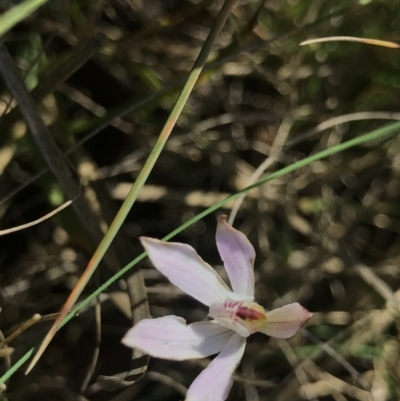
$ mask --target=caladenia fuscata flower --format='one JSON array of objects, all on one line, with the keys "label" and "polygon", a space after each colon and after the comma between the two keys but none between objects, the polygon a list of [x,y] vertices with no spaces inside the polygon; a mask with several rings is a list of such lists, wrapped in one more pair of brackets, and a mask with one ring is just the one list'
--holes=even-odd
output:
[{"label": "caladenia fuscata flower", "polygon": [[206,369],[201,372],[188,389],[186,401],[222,401],[226,399],[232,384],[232,376],[243,355],[247,337],[257,331],[277,338],[288,338],[294,335],[300,327],[312,317],[311,313],[297,303],[292,303],[268,312],[254,301],[254,274],[253,267],[255,256],[254,248],[244,234],[230,226],[226,221],[226,216],[222,216],[218,223],[216,237],[217,247],[232,286],[232,290],[226,285],[212,267],[201,259],[195,250],[188,245],[180,243],[169,243],[150,238],[142,237],[141,241],[155,267],[177,287],[202,303],[209,307],[209,316],[213,319],[187,325],[184,319],[173,315],[154,319],[146,319],[141,321],[128,331],[122,341],[128,347],[137,348],[153,357],[174,360],[182,360],[206,357],[218,353]]}]

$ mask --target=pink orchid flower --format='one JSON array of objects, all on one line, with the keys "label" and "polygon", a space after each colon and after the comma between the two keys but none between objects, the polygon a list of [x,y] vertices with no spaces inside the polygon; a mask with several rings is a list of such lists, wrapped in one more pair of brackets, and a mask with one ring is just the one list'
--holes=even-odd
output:
[{"label": "pink orchid flower", "polygon": [[155,267],[175,285],[191,296],[209,307],[209,316],[214,319],[187,325],[184,319],[173,315],[154,319],[146,319],[141,321],[128,331],[122,341],[126,346],[139,349],[153,357],[174,360],[182,360],[207,357],[219,353],[208,366],[194,381],[188,390],[186,401],[225,401],[233,382],[232,376],[243,355],[247,337],[257,331],[277,338],[288,338],[294,335],[301,326],[313,315],[298,303],[294,303],[266,312],[263,307],[254,302],[254,280],[253,265],[255,257],[255,250],[244,234],[230,226],[226,221],[226,216],[221,216],[217,227],[216,240],[218,250],[230,280],[233,291],[226,285],[212,267],[201,259],[195,250],[188,245],[180,243],[169,243],[150,238],[142,237],[141,241]]}]

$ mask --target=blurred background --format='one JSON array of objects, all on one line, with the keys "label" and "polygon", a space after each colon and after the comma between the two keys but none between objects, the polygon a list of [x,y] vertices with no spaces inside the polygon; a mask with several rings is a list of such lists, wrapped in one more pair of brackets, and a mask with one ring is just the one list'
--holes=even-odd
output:
[{"label": "blurred background", "polygon": [[[224,2],[213,0],[51,0],[2,37],[4,43],[35,101],[36,107],[59,149],[67,155],[60,158],[70,173],[74,185],[68,195],[52,173],[27,127],[4,79],[0,82],[0,229],[10,228],[38,219],[77,195],[79,202],[38,225],[0,237],[0,334],[4,339],[37,313],[44,317],[0,349],[2,373],[42,339],[80,275],[140,171]],[[400,119],[400,50],[347,42],[335,42],[298,46],[305,39],[341,35],[399,41],[400,0],[251,0],[238,1],[211,53],[210,59],[168,142],[115,243],[84,292],[82,299],[118,270],[143,251],[137,238],[142,235],[160,238],[217,201],[249,185],[255,177],[270,173],[315,153]],[[315,314],[303,332],[286,342],[257,335],[251,337],[228,400],[265,401],[307,400],[336,401],[352,400],[369,401],[399,400],[400,357],[399,330],[400,275],[400,138],[396,136],[357,146],[272,181],[249,193],[238,207],[232,201],[178,235],[175,240],[188,243],[225,278],[215,244],[215,231],[218,215],[235,213],[233,225],[247,235],[256,249],[256,299],[267,309],[298,301]],[[134,320],[150,312],[153,317],[176,314],[191,322],[206,318],[207,309],[172,286],[145,259],[135,268],[112,286],[62,329],[29,376],[19,370],[7,384],[2,400],[182,401],[185,390],[209,361],[174,362],[150,359],[147,375],[137,381],[148,362],[145,357],[138,358],[119,342]],[[19,1],[1,0],[0,8],[4,11]]]}]

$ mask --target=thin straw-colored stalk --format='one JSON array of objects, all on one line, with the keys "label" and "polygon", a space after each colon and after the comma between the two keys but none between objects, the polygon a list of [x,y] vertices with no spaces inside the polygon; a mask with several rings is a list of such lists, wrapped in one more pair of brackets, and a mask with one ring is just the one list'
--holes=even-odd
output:
[{"label": "thin straw-colored stalk", "polygon": [[396,49],[400,48],[399,44],[394,42],[376,39],[370,38],[353,37],[347,36],[331,36],[333,37],[316,38],[307,40],[300,43],[300,46],[308,45],[318,43],[330,42],[335,41],[342,41],[357,42],[372,45]]},{"label": "thin straw-colored stalk", "polygon": [[0,36],[1,36],[22,20],[24,19],[34,12],[35,10],[48,1],[49,0],[26,0],[20,4],[9,9],[4,14],[0,16]]},{"label": "thin straw-colored stalk", "polygon": [[[381,139],[388,136],[396,131],[400,131],[400,122],[396,122],[332,147],[319,152],[315,154],[281,169],[264,177],[252,185],[218,202],[186,222],[162,239],[166,241],[172,238],[193,224],[221,207],[225,204],[235,199],[241,195],[265,183],[274,179],[288,174],[296,170],[306,166],[314,162],[328,157],[361,144],[374,140]],[[148,255],[144,252],[137,257],[97,289],[65,317],[60,324],[60,328],[64,325],[91,302],[95,298],[140,261]],[[0,379],[0,384],[6,382],[31,356],[35,352],[33,347],[11,367]]]},{"label": "thin straw-colored stalk", "polygon": [[236,1],[237,0],[226,0],[218,15],[214,25],[209,34],[197,58],[186,82],[149,156],[127,197],[117,214],[100,244],[88,264],[84,272],[62,308],[58,318],[49,331],[27,369],[26,374],[32,369],[39,359],[59,328],[62,321],[74,305],[99,264],[136,200],[141,189],[145,183],[161,152],[181,112],[206,62],[212,46],[223,27]]}]

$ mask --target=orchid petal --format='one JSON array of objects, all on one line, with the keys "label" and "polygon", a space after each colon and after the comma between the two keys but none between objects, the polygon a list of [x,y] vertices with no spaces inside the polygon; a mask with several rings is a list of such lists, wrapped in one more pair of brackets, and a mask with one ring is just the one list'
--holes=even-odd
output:
[{"label": "orchid petal", "polygon": [[254,248],[243,233],[235,229],[226,222],[226,216],[221,216],[218,223],[216,235],[216,241],[219,253],[223,262],[231,283],[234,293],[254,297],[254,276],[253,265],[255,257],[255,253]]},{"label": "orchid petal", "polygon": [[210,364],[194,381],[188,390],[185,401],[224,401],[227,397],[233,382],[232,376],[243,355],[246,343],[246,339],[237,334],[233,334],[220,353]]},{"label": "orchid petal", "polygon": [[266,313],[267,320],[266,324],[258,331],[270,336],[280,338],[288,338],[293,336],[312,316],[312,314],[298,303],[292,303]]},{"label": "orchid petal", "polygon": [[216,301],[226,298],[233,293],[210,265],[203,261],[194,249],[189,245],[178,243],[169,243],[146,237],[142,237],[141,241],[155,267],[180,289],[207,306]]},{"label": "orchid petal", "polygon": [[145,319],[139,322],[131,329],[127,333],[123,338],[122,343],[127,346],[133,348],[137,348],[149,355],[154,357],[173,360],[183,360],[197,358],[203,358],[217,353],[221,351],[232,335],[232,331],[222,326],[215,322],[209,321],[202,322],[186,325],[185,319],[172,315],[154,319]]}]

